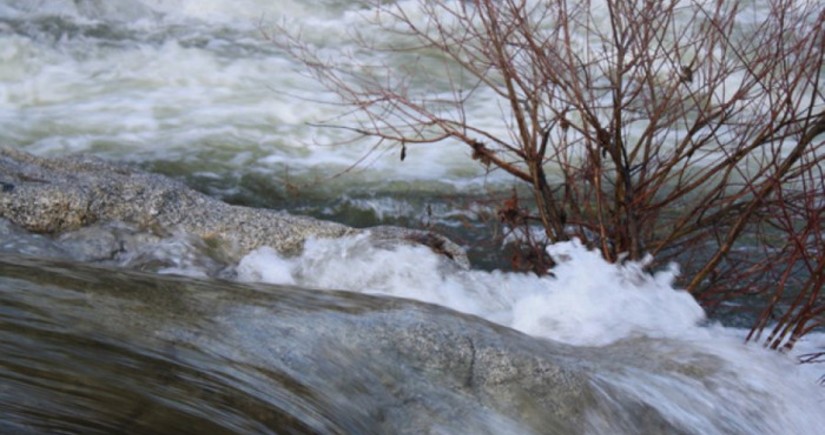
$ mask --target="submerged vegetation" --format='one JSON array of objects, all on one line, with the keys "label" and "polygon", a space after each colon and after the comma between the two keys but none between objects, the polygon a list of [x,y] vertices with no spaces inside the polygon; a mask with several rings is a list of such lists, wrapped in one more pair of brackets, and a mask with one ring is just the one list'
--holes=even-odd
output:
[{"label": "submerged vegetation", "polygon": [[[686,271],[685,287],[708,308],[742,297],[758,300],[761,311],[749,337],[775,349],[790,349],[801,336],[822,324],[825,307],[821,291],[825,282],[825,230],[822,226],[825,204],[825,97],[821,86],[825,48],[825,12],[816,1],[777,0],[762,2],[693,0],[569,1],[503,0],[388,2],[376,0],[369,10],[382,38],[356,33],[362,52],[329,55],[283,27],[269,37],[306,65],[309,72],[353,109],[352,118],[335,126],[398,148],[402,160],[418,146],[452,141],[464,144],[473,158],[490,170],[506,171],[529,188],[532,197],[519,201],[517,194],[501,203],[499,218],[518,235],[523,250],[519,261],[540,274],[552,267],[543,248],[550,243],[577,238],[613,262],[653,255],[659,264],[677,259]],[[487,105],[500,109],[500,126],[468,116],[468,107]],[[395,67],[367,54],[386,51],[410,57],[405,67]]]}]

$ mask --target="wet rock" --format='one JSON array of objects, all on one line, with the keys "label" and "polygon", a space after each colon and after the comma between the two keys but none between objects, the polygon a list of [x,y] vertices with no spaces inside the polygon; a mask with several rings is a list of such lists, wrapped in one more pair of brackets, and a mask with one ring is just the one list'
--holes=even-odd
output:
[{"label": "wet rock", "polygon": [[0,252],[22,254],[37,257],[64,258],[69,258],[69,254],[50,238],[37,234],[30,234],[20,227],[5,219],[0,218]]},{"label": "wet rock", "polygon": [[[339,237],[364,231],[336,223],[274,210],[232,206],[193,190],[179,182],[160,175],[146,173],[124,165],[108,162],[89,156],[76,156],[57,159],[42,158],[9,148],[0,148],[0,180],[2,184],[0,195],[0,216],[31,232],[55,234],[76,230],[98,223],[121,222],[161,232],[181,231],[195,235],[207,241],[220,243],[237,258],[260,246],[269,246],[286,255],[297,253],[308,237]],[[465,267],[469,264],[462,248],[442,236],[432,233],[383,226],[376,234],[376,239],[407,243],[423,243]],[[111,243],[102,240],[98,247],[82,246],[99,252],[88,252],[90,258],[104,255]]]},{"label": "wet rock", "polygon": [[118,238],[114,232],[103,226],[99,225],[93,225],[62,234],[56,241],[65,251],[71,252],[75,260],[85,262],[98,262],[113,259],[117,253],[123,250],[122,242]]},{"label": "wet rock", "polygon": [[[598,377],[612,375],[603,368],[615,351],[587,350],[528,336],[470,315],[413,301],[351,293],[189,279],[0,255],[0,306],[38,308],[31,314],[14,313],[4,319],[62,319],[50,329],[51,335],[38,334],[22,339],[34,354],[68,356],[59,365],[63,378],[50,374],[52,391],[42,388],[23,390],[28,382],[15,383],[6,394],[28,399],[14,409],[32,409],[51,416],[49,429],[59,432],[61,412],[79,433],[83,423],[99,427],[130,428],[131,432],[166,433],[184,420],[188,425],[175,433],[340,433],[413,434],[466,433],[471,434],[686,433],[649,405],[618,391],[605,398],[606,385]],[[649,357],[629,354],[614,361],[620,373],[630,370],[642,359],[648,371],[667,371]],[[87,391],[81,404],[71,393],[80,377]],[[103,358],[106,349],[98,343],[117,343],[117,357]],[[47,348],[61,351],[37,352],[38,339]],[[235,430],[216,431],[214,425],[233,425]],[[12,290],[24,282],[27,292]],[[5,330],[26,331],[19,324]]]}]

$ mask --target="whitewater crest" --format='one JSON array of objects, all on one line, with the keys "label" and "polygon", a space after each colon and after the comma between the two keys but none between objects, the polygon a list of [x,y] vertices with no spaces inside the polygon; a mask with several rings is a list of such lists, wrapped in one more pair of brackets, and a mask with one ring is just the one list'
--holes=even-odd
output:
[{"label": "whitewater crest", "polygon": [[671,287],[678,270],[675,265],[651,275],[645,270],[646,262],[607,263],[597,251],[587,249],[577,240],[551,245],[547,250],[557,263],[552,275],[545,277],[496,271],[463,270],[451,267],[438,256],[419,246],[376,247],[365,235],[330,240],[315,238],[308,241],[299,256],[285,257],[269,247],[259,248],[243,258],[238,264],[237,273],[240,280],[331,289],[344,289],[403,297],[433,303],[480,316],[532,335],[578,345],[607,345],[620,340],[638,337],[668,338],[683,337],[695,330],[705,318],[704,311],[687,292]]}]

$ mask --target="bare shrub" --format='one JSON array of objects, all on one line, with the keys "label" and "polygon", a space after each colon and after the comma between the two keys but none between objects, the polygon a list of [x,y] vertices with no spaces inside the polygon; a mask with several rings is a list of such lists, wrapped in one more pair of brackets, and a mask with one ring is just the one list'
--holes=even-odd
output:
[{"label": "bare shrub", "polygon": [[[423,0],[416,2],[371,1],[368,15],[387,37],[380,40],[358,32],[361,53],[389,52],[410,58],[408,64],[383,62],[359,54],[325,55],[283,28],[268,36],[308,67],[308,71],[357,113],[356,121],[336,126],[399,148],[403,160],[410,147],[449,141],[462,143],[480,164],[508,173],[528,186],[533,196],[528,214],[519,207],[501,207],[510,224],[540,225],[546,239],[530,243],[550,243],[576,237],[611,260],[639,259],[649,252],[662,261],[679,258],[689,273],[685,286],[706,304],[742,295],[764,297],[764,308],[750,338],[759,338],[774,313],[777,324],[765,340],[772,347],[791,347],[797,338],[822,321],[823,249],[823,138],[825,116],[821,80],[825,39],[823,11],[816,1],[625,0],[621,1]],[[479,104],[501,112],[501,126],[492,126],[470,116]],[[540,262],[533,270],[547,270]]]}]

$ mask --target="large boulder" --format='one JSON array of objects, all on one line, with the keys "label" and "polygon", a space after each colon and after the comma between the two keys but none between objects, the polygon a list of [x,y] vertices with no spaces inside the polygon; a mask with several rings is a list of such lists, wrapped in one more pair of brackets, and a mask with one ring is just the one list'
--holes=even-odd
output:
[{"label": "large boulder", "polygon": [[[624,394],[611,394],[602,361],[610,359],[611,351],[591,351],[531,337],[475,317],[420,302],[352,293],[190,279],[0,254],[0,323],[0,342],[14,344],[13,351],[0,354],[0,399],[17,401],[7,420],[9,433],[36,433],[42,430],[95,433],[342,433],[410,434],[461,433],[473,434],[678,433],[683,432],[650,406]],[[663,366],[653,361],[644,369],[653,372],[700,371],[691,361]],[[35,371],[19,365],[22,354]],[[623,372],[637,363],[617,363]],[[45,372],[50,382],[39,382]]]},{"label": "large boulder", "polygon": [[[340,224],[274,210],[229,205],[191,189],[179,182],[161,175],[146,173],[125,165],[113,163],[89,156],[73,156],[56,159],[43,158],[10,148],[0,148],[0,216],[30,232],[54,234],[78,229],[103,222],[121,222],[156,231],[182,231],[222,245],[235,259],[261,246],[269,246],[287,255],[297,252],[308,237],[339,237],[363,231]],[[381,227],[370,231],[375,239],[381,241],[424,244],[464,266],[469,264],[462,247],[435,233],[390,227]]]}]

